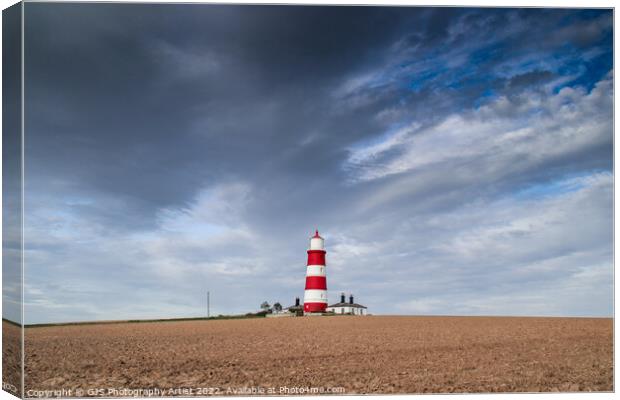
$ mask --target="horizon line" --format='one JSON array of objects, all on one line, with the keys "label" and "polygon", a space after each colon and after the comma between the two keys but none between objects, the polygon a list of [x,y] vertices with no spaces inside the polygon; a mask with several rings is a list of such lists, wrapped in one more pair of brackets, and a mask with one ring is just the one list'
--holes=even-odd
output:
[{"label": "horizon line", "polygon": [[[133,323],[170,322],[219,320],[263,318],[262,316],[258,316],[253,313],[239,314],[215,316],[208,317],[204,316],[192,317],[183,317],[161,318],[137,319],[101,320],[69,321],[63,322],[48,322],[23,324],[3,317],[2,321],[21,328],[30,328],[59,326],[82,325]],[[367,317],[437,317],[460,318],[559,318],[602,319],[614,319],[614,316],[589,316],[585,315],[579,316],[562,316],[556,315],[552,316],[546,315],[467,315],[445,314],[369,314],[362,316],[353,316],[362,318]],[[342,317],[352,316],[336,314],[333,316]]]}]

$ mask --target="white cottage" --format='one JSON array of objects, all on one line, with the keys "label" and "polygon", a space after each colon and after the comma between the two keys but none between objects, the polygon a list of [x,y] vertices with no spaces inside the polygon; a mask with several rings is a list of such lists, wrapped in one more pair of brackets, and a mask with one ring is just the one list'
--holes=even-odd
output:
[{"label": "white cottage", "polygon": [[350,295],[349,302],[346,302],[345,295],[346,294],[342,293],[340,302],[328,306],[326,310],[328,312],[333,312],[336,314],[366,315],[367,315],[367,307],[356,303],[355,304],[353,295]]}]

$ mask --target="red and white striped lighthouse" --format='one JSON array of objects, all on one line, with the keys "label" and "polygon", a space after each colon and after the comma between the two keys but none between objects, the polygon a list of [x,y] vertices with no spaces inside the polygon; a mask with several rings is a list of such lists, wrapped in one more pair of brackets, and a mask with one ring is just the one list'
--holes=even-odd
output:
[{"label": "red and white striped lighthouse", "polygon": [[327,307],[326,265],[325,259],[324,240],[316,230],[314,235],[310,240],[310,247],[307,251],[308,255],[304,301],[304,313],[321,313],[325,311]]}]

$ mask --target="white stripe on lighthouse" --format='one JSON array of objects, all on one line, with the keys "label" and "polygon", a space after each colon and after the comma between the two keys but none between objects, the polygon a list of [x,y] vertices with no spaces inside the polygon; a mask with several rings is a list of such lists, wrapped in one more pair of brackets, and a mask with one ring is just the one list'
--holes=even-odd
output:
[{"label": "white stripe on lighthouse", "polygon": [[324,239],[320,237],[312,237],[310,243],[310,250],[324,250]]},{"label": "white stripe on lighthouse", "polygon": [[323,265],[310,265],[308,266],[307,267],[307,271],[306,276],[326,276],[325,266]]},{"label": "white stripe on lighthouse", "polygon": [[327,291],[325,290],[312,289],[308,289],[306,290],[305,291],[304,298],[304,302],[328,303],[327,302]]}]

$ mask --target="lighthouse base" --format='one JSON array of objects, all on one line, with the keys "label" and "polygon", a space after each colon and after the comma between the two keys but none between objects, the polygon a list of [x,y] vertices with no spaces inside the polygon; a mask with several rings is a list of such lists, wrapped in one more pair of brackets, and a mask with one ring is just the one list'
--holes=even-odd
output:
[{"label": "lighthouse base", "polygon": [[308,313],[304,313],[304,316],[321,316],[325,315],[324,313],[320,312],[310,312]]}]

